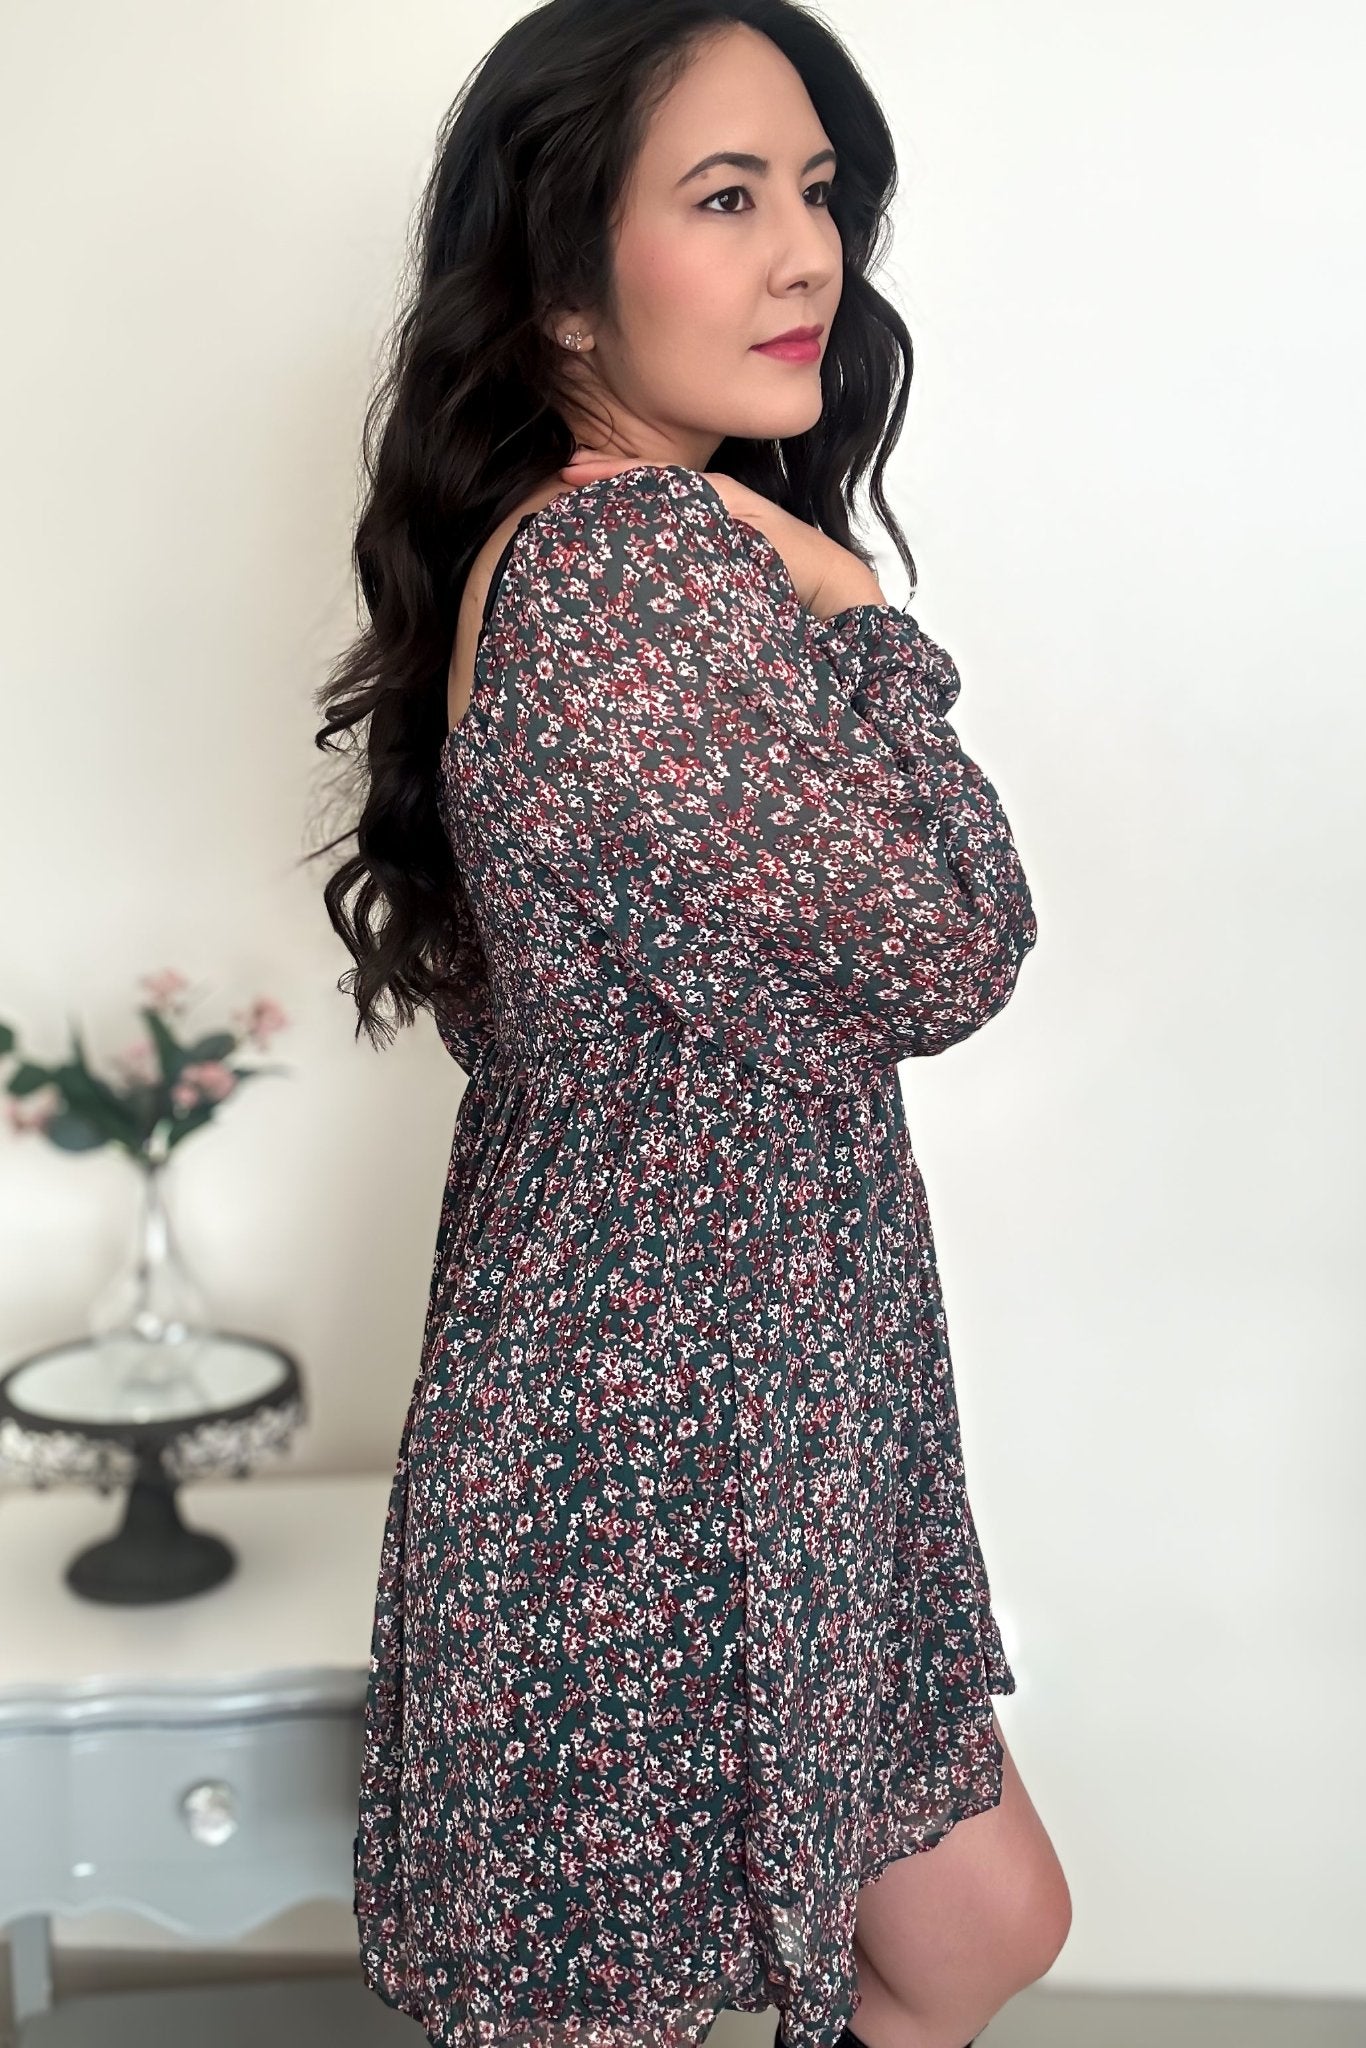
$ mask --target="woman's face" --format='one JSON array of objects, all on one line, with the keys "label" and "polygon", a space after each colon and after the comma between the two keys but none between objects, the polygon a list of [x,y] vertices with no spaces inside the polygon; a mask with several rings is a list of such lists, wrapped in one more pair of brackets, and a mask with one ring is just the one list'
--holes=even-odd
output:
[{"label": "woman's face", "polygon": [[[569,415],[582,446],[702,469],[724,437],[787,438],[808,430],[821,415],[821,364],[842,285],[841,239],[826,202],[836,168],[833,149],[797,71],[768,38],[741,24],[709,37],[654,114],[625,192],[614,257],[615,307],[568,309],[554,331],[578,326],[593,345],[564,364],[592,390],[592,416]],[[755,348],[794,327],[821,327],[811,360],[784,360]],[[605,410],[613,424],[605,438],[599,416]],[[764,162],[735,162],[736,153]]]}]

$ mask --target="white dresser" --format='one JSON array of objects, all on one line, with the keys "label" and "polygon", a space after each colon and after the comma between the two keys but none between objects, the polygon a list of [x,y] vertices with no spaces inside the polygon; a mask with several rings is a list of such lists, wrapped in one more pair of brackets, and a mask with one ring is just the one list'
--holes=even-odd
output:
[{"label": "white dresser", "polygon": [[[51,2008],[49,1917],[118,1907],[205,1942],[230,1941],[294,1904],[319,1897],[351,1901],[364,1702],[374,1597],[389,1479],[267,1476],[186,1485],[180,1496],[185,1523],[221,1534],[239,1554],[237,1571],[206,1594],[153,1607],[93,1604],[71,1593],[61,1574],[72,1552],[117,1526],[121,1497],[68,1488],[0,1492],[0,1926],[10,1941],[15,2017],[23,2043],[87,2038],[54,2022],[82,1999]],[[358,1983],[359,2011],[374,2022],[373,2038],[422,2040],[421,2031]],[[97,2038],[111,2038],[107,2014]]]}]

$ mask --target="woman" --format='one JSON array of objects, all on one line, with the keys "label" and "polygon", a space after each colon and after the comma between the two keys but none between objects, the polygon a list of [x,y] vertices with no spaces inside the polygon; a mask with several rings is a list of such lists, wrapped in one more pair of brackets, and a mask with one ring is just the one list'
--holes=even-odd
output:
[{"label": "woman", "polygon": [[416,294],[402,331],[356,550],[371,624],[326,691],[330,734],[369,719],[358,851],[327,888],[363,1026],[386,993],[405,1022],[425,1003],[467,1074],[441,1214],[421,1366],[404,1427],[380,1557],[355,1870],[362,1963],[370,1986],[446,2048],[694,2048],[721,2009],[777,2009],[786,2048],[957,2048],[1058,1953],[1071,1910],[1059,1864],[1002,1741],[989,1696],[1013,1690],[969,1504],[930,1223],[904,1120],[896,1063],[963,1040],[1006,1005],[1036,932],[1029,892],[997,794],[945,721],[960,686],[951,658],[886,598],[849,529],[845,492],[863,474],[914,579],[880,481],[905,408],[909,337],[866,274],[896,177],[889,132],[862,78],[830,31],[786,0],[550,0],[501,38],[456,106],[426,199]]}]

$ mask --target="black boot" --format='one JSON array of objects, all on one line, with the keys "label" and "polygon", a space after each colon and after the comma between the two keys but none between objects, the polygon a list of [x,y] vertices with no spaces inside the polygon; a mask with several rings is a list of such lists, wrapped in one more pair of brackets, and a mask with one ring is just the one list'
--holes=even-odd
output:
[{"label": "black boot", "polygon": [[[866,2044],[856,2035],[851,2027],[846,2024],[838,2048],[868,2048]],[[966,2048],[973,2048],[973,2044],[979,2037],[973,2037],[971,2041],[966,2044]],[[780,2044],[775,2037],[775,2048],[780,2048]]]}]

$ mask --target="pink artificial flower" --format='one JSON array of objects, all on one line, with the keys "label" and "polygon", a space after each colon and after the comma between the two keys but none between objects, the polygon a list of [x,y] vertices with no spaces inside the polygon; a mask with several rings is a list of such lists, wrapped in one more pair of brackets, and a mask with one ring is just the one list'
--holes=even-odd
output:
[{"label": "pink artificial flower", "polygon": [[151,1041],[144,1037],[132,1042],[112,1058],[126,1083],[153,1085],[161,1078],[160,1065]]},{"label": "pink artificial flower", "polygon": [[198,1062],[191,1070],[206,1094],[213,1100],[221,1101],[231,1094],[237,1085],[238,1076],[222,1061]]},{"label": "pink artificial flower", "polygon": [[54,1083],[45,1085],[24,1098],[6,1096],[7,1119],[12,1130],[18,1133],[44,1130],[63,1105],[63,1096]]},{"label": "pink artificial flower", "polygon": [[202,1101],[222,1101],[236,1088],[238,1078],[222,1061],[207,1061],[188,1064],[182,1071],[171,1091],[172,1102],[177,1112],[183,1114],[197,1106]]},{"label": "pink artificial flower", "polygon": [[289,1019],[278,1003],[269,998],[258,998],[248,1008],[241,1018],[243,1034],[260,1050],[266,1049],[271,1036],[287,1026]]},{"label": "pink artificial flower", "polygon": [[185,992],[190,985],[187,977],[173,969],[167,969],[158,974],[141,977],[142,985],[147,992],[150,1006],[159,1011],[165,1009],[174,1010],[179,1007]]}]

